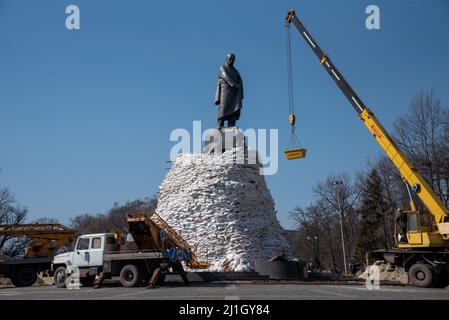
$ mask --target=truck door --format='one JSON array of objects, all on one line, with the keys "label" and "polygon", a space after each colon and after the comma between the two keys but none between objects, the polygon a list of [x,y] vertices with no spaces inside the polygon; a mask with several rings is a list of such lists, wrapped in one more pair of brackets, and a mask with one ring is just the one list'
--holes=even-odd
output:
[{"label": "truck door", "polygon": [[87,237],[83,238],[79,238],[78,242],[76,246],[75,251],[73,257],[74,266],[75,265],[80,268],[83,267],[88,267],[90,264],[90,255],[89,250],[90,242],[91,238]]},{"label": "truck door", "polygon": [[104,237],[100,236],[96,236],[98,237],[93,237],[91,241],[90,252],[90,261],[89,266],[102,266],[103,262],[103,255],[104,241]]}]

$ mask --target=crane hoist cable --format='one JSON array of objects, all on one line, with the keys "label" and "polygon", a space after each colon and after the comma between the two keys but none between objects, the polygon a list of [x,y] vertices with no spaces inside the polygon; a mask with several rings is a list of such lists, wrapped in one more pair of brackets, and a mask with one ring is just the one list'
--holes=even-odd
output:
[{"label": "crane hoist cable", "polygon": [[288,102],[289,114],[288,119],[290,126],[290,137],[289,141],[288,148],[284,153],[288,160],[296,159],[305,157],[306,151],[302,146],[296,134],[296,129],[295,125],[296,123],[296,119],[294,105],[293,83],[291,51],[291,46],[290,25],[286,23],[287,59],[288,97]]}]

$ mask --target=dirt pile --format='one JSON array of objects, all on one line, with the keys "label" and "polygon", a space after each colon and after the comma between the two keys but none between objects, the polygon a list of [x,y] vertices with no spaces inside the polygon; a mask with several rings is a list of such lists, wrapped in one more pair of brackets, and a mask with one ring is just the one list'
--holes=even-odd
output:
[{"label": "dirt pile", "polygon": [[[404,268],[393,267],[389,264],[382,261],[376,261],[373,265],[379,268],[379,281],[387,281],[405,284],[409,283],[408,282],[408,275]],[[367,279],[368,277],[368,272],[365,270],[358,278]]]},{"label": "dirt pile", "polygon": [[[53,285],[53,277],[49,277],[39,276],[38,277],[35,284],[32,286],[46,286]],[[5,288],[14,287],[14,286],[9,278],[6,278],[0,277],[0,288]]]},{"label": "dirt pile", "polygon": [[11,283],[10,279],[6,278],[4,278],[0,277],[0,288],[13,287],[12,283]]},{"label": "dirt pile", "polygon": [[53,285],[53,277],[44,277],[39,276],[37,279],[36,284],[35,282],[34,286],[44,286]]}]

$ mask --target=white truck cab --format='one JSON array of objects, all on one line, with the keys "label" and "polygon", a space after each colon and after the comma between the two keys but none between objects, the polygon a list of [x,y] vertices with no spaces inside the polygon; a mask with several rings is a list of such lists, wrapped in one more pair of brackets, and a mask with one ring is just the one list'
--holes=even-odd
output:
[{"label": "white truck cab", "polygon": [[67,274],[72,274],[75,272],[79,272],[84,276],[80,278],[83,285],[88,285],[94,282],[96,275],[100,272],[103,265],[103,261],[105,246],[115,244],[114,234],[110,233],[101,233],[97,234],[90,234],[79,236],[75,244],[73,251],[68,252],[57,255],[53,258],[52,266],[55,276],[55,284],[59,287],[64,287]]},{"label": "white truck cab", "polygon": [[[103,278],[111,279],[114,276],[119,276],[122,285],[128,287],[137,286],[148,281],[156,270],[162,270],[164,274],[159,279],[159,284],[164,281],[169,262],[168,254],[166,248],[157,248],[146,250],[139,250],[132,237],[125,242],[122,237],[111,233],[99,233],[79,236],[72,251],[56,255],[53,259],[51,268],[54,274],[54,281],[56,286],[60,288],[67,288],[79,279],[79,283],[84,286],[91,286],[95,281],[96,276],[101,274]],[[183,272],[182,265],[178,262],[175,267]]]}]

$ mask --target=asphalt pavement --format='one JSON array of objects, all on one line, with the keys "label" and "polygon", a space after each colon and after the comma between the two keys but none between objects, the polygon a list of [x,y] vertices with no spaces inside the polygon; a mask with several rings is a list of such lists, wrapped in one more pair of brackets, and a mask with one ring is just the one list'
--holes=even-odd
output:
[{"label": "asphalt pavement", "polygon": [[408,286],[381,285],[379,289],[368,289],[362,284],[340,285],[320,284],[257,284],[241,283],[197,283],[187,286],[183,286],[178,283],[169,283],[165,286],[147,290],[145,287],[131,288],[124,288],[117,284],[108,284],[100,289],[82,288],[75,290],[59,289],[54,286],[46,286],[22,288],[0,288],[0,300],[79,300],[125,300],[129,299],[134,300],[181,300],[185,299],[202,300],[287,300],[325,300],[329,299],[344,300],[368,300],[372,299],[391,300],[425,300],[442,299],[449,300],[449,290],[436,288],[424,289]]}]

